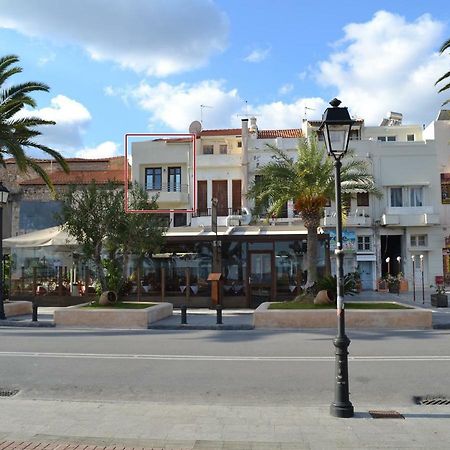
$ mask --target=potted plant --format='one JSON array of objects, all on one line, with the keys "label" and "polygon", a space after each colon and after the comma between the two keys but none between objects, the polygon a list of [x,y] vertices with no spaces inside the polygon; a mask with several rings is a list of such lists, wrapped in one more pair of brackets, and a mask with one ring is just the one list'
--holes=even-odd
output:
[{"label": "potted plant", "polygon": [[399,281],[399,291],[402,292],[406,292],[409,290],[408,285],[408,281],[404,276],[402,272],[399,272],[397,276],[397,277]]},{"label": "potted plant", "polygon": [[400,290],[400,281],[398,277],[388,274],[387,277],[388,288],[390,293],[395,293],[399,294]]},{"label": "potted plant", "polygon": [[435,294],[431,294],[431,305],[437,307],[448,307],[448,298],[446,292],[445,294],[445,289],[444,285],[439,285],[439,284],[435,286],[431,285],[430,287],[434,287],[436,292]]},{"label": "potted plant", "polygon": [[389,287],[388,282],[386,279],[387,278],[379,278],[377,282],[377,291],[380,292],[387,292],[389,291]]}]

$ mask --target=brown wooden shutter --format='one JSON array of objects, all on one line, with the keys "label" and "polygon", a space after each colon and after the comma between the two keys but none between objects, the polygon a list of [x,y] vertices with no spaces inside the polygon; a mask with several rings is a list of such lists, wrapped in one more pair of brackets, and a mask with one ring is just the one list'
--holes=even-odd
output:
[{"label": "brown wooden shutter", "polygon": [[197,185],[197,205],[198,215],[207,215],[207,181],[205,180],[198,180]]},{"label": "brown wooden shutter", "polygon": [[242,205],[242,195],[241,180],[232,180],[232,206],[233,214],[240,214]]}]

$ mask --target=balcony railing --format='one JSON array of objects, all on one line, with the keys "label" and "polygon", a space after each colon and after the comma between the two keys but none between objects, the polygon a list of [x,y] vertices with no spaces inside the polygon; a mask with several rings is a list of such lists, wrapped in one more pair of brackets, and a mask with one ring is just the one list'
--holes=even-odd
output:
[{"label": "balcony railing", "polygon": [[148,191],[169,192],[180,192],[187,193],[188,191],[188,186],[187,184],[175,183],[162,183],[160,184],[146,185],[145,188]]},{"label": "balcony railing", "polygon": [[[239,215],[242,213],[241,209],[226,208],[222,208],[218,207],[217,210],[217,215],[220,216]],[[192,215],[192,217],[206,217],[211,216],[212,212],[212,208],[207,208],[203,209],[197,209]]]}]

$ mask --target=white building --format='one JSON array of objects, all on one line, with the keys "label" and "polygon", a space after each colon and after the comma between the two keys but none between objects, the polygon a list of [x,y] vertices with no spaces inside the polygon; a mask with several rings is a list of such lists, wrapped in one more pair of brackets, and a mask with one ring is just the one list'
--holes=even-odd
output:
[{"label": "white building", "polygon": [[[346,272],[360,271],[364,289],[376,289],[378,278],[390,271],[393,275],[403,271],[411,287],[413,282],[412,255],[416,257],[416,280],[421,278],[420,255],[422,255],[425,287],[435,283],[435,277],[445,275],[450,280],[450,271],[446,255],[443,262],[443,248],[450,246],[450,112],[441,110],[437,119],[424,129],[423,125],[403,125],[401,114],[393,113],[378,126],[365,126],[364,120],[357,120],[353,128],[350,145],[358,157],[366,161],[376,183],[385,194],[379,199],[364,193],[355,194],[349,201],[349,208],[345,223],[345,230],[348,243],[344,266]],[[195,189],[191,163],[193,156],[188,143],[174,140],[141,142],[132,144],[132,177],[150,189],[160,191],[159,207],[170,209],[171,227],[182,227],[171,231],[179,236],[197,229],[207,233],[211,224],[211,198],[217,198],[219,234],[259,236],[276,231],[277,240],[280,236],[301,235],[305,233],[301,220],[294,212],[292,203],[288,204],[282,216],[271,222],[276,227],[270,228],[262,219],[245,226],[249,219],[243,212],[252,207],[246,197],[246,192],[258,169],[271,159],[272,153],[266,144],[276,145],[294,156],[299,136],[307,137],[321,125],[319,121],[303,121],[301,128],[288,130],[258,130],[256,118],[251,118],[250,123],[244,118],[241,129],[201,130],[197,121],[190,129],[196,132],[197,152],[197,169]],[[332,234],[336,223],[334,201],[326,208],[322,225],[323,232]],[[270,256],[270,267],[274,268],[281,257],[276,251]],[[190,209],[196,203],[195,213],[177,214],[177,209]],[[304,270],[303,262],[297,262],[298,270]],[[335,262],[331,251],[332,268]],[[276,280],[272,285],[277,290]]]}]

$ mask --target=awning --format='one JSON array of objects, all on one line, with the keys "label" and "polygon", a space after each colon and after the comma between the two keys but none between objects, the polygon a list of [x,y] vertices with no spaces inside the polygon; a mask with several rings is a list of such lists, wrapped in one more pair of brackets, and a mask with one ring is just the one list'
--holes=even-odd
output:
[{"label": "awning", "polygon": [[3,246],[7,248],[27,248],[51,246],[77,246],[78,244],[77,240],[60,227],[58,226],[32,232],[14,237],[3,239]]}]

